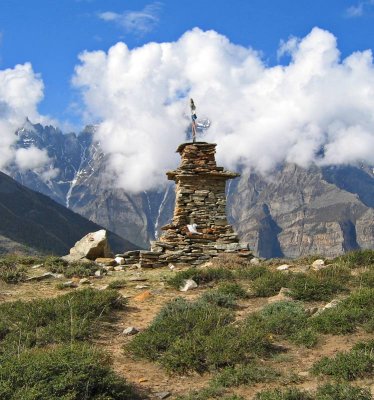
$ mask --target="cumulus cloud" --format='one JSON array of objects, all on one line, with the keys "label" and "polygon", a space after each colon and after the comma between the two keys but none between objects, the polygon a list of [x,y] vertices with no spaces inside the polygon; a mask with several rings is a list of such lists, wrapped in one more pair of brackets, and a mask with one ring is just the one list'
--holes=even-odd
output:
[{"label": "cumulus cloud", "polygon": [[[36,122],[43,122],[48,120],[39,115],[37,108],[38,103],[42,100],[44,86],[41,77],[34,72],[30,63],[26,63],[22,65],[17,65],[13,68],[0,70],[0,132],[1,136],[0,147],[0,169],[4,169],[9,163],[14,161],[16,154],[13,146],[17,140],[15,133],[25,122],[27,117]],[[21,154],[20,162],[24,167],[26,164],[26,158]],[[32,157],[30,166],[36,161]],[[31,152],[26,154],[35,155]]]},{"label": "cumulus cloud", "polygon": [[153,30],[157,25],[159,21],[159,13],[163,4],[159,2],[155,2],[145,6],[142,10],[138,11],[133,11],[127,10],[122,13],[117,13],[112,11],[108,11],[97,14],[99,18],[107,22],[113,22],[115,23],[127,32],[131,32],[136,34],[141,35],[145,34]]},{"label": "cumulus cloud", "polygon": [[197,115],[207,115],[213,122],[203,140],[218,142],[218,160],[227,167],[245,166],[267,174],[278,164],[288,160],[306,167],[314,162],[321,165],[362,162],[374,163],[374,68],[371,50],[356,52],[344,59],[340,58],[336,38],[329,32],[316,27],[303,39],[293,38],[281,44],[279,55],[288,54],[291,59],[287,65],[266,66],[256,51],[232,43],[225,37],[213,31],[204,32],[197,28],[187,32],[177,42],[163,43],[151,43],[131,50],[121,41],[107,51],[86,52],[80,55],[80,64],[76,67],[73,83],[82,91],[87,119],[97,118],[101,121],[96,137],[109,157],[109,167],[116,178],[117,184],[127,190],[138,191],[155,187],[165,182],[165,171],[176,166],[178,157],[174,154],[177,145],[184,141],[189,122],[188,98],[193,97],[197,106]]}]

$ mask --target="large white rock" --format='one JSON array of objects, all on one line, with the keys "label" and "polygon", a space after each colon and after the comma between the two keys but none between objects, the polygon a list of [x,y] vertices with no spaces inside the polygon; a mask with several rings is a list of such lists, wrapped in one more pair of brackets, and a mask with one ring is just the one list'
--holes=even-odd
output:
[{"label": "large white rock", "polygon": [[90,233],[89,233],[77,242],[75,243],[74,247],[70,249],[70,254],[62,258],[70,262],[73,261],[77,261],[85,259],[91,260],[95,260],[98,258],[107,258],[113,256],[108,242],[107,233],[105,229]]},{"label": "large white rock", "polygon": [[285,271],[289,269],[291,267],[287,264],[285,264],[278,266],[276,269],[279,271]]},{"label": "large white rock", "polygon": [[184,292],[190,290],[196,289],[198,287],[197,283],[193,280],[192,279],[188,279],[186,280],[185,280],[183,285],[181,286],[180,286],[179,290]]},{"label": "large white rock", "polygon": [[322,269],[326,267],[325,264],[324,260],[320,259],[315,260],[312,264],[312,269],[317,271]]}]

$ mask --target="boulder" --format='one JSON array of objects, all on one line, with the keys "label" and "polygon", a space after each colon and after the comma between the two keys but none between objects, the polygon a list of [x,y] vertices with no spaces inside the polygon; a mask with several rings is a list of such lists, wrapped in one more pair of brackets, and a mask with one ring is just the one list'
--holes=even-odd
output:
[{"label": "boulder", "polygon": [[69,255],[62,257],[69,262],[76,261],[81,261],[82,259],[95,260],[98,258],[108,258],[112,256],[107,237],[107,233],[105,229],[90,233],[74,244],[74,247],[70,249]]},{"label": "boulder", "polygon": [[186,279],[188,280],[185,280],[183,285],[181,286],[180,286],[179,290],[184,292],[187,291],[195,289],[199,286],[197,284],[194,280],[190,279]]}]

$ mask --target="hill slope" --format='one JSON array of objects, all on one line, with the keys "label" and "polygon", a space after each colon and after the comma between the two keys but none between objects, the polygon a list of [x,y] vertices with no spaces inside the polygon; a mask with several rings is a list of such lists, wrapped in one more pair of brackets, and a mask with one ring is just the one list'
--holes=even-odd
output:
[{"label": "hill slope", "polygon": [[[23,186],[5,174],[0,172],[0,252],[24,250],[28,247],[30,252],[36,251],[52,253],[60,255],[66,254],[76,241],[89,232],[96,231],[103,228],[64,207],[48,197]],[[120,251],[136,248],[133,244],[111,232],[109,236],[113,251]]]}]

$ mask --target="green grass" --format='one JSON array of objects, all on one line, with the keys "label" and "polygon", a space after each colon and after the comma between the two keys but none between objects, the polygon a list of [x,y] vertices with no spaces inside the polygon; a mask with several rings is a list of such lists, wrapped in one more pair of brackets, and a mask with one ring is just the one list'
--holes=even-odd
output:
[{"label": "green grass", "polygon": [[15,284],[21,282],[25,280],[27,276],[26,272],[30,266],[41,262],[41,258],[34,256],[25,256],[13,254],[8,255],[4,255],[0,257],[0,280],[10,284]]},{"label": "green grass", "polygon": [[136,356],[159,362],[167,370],[183,374],[195,371],[200,373],[210,370],[215,370],[247,361],[249,357],[255,354],[264,354],[269,350],[270,344],[265,332],[253,324],[233,325],[234,315],[232,311],[207,302],[200,299],[194,302],[189,302],[181,298],[177,298],[166,305],[160,312],[148,328],[133,339],[128,348]]},{"label": "green grass", "polygon": [[19,355],[12,356],[0,362],[0,399],[5,400],[36,400],[40,399],[57,400],[81,400],[85,399],[100,400],[137,400],[142,398],[121,378],[110,369],[110,363],[108,357],[94,348],[86,345],[64,345],[56,348],[27,350]]},{"label": "green grass", "polygon": [[46,269],[53,273],[58,273],[63,274],[66,278],[77,277],[84,277],[93,276],[97,270],[102,270],[96,263],[92,262],[78,262],[68,263],[60,258],[54,257],[50,257],[48,261],[48,258],[44,264]]},{"label": "green grass", "polygon": [[187,270],[178,272],[166,282],[177,290],[183,284],[186,279],[192,279],[199,285],[208,283],[213,282],[219,282],[225,280],[229,280],[234,278],[234,275],[232,271],[223,267],[219,267],[215,268],[190,268]]},{"label": "green grass", "polygon": [[290,280],[290,275],[282,272],[276,271],[274,272],[268,271],[258,277],[259,278],[254,279],[251,286],[253,295],[259,297],[268,297],[276,295],[282,287],[288,287]]},{"label": "green grass", "polygon": [[117,279],[112,281],[108,284],[108,288],[111,289],[120,289],[125,287],[126,285],[126,280],[124,279]]},{"label": "green grass", "polygon": [[370,332],[370,328],[374,323],[374,289],[363,288],[353,293],[334,308],[327,309],[310,320],[310,325],[319,332],[327,334],[345,334],[354,332],[358,326],[362,326]]},{"label": "green grass", "polygon": [[332,263],[345,266],[349,268],[356,268],[368,266],[374,266],[374,250],[361,250],[349,252],[332,260]]},{"label": "green grass", "polygon": [[282,389],[266,390],[259,393],[255,396],[255,400],[314,400],[311,394],[305,391],[300,390],[296,388],[289,388],[287,389]]},{"label": "green grass", "polygon": [[371,394],[369,390],[367,389],[355,386],[345,383],[337,383],[333,384],[329,383],[318,388],[316,395],[315,400],[372,400]]},{"label": "green grass", "polygon": [[332,358],[328,357],[324,357],[313,365],[312,370],[313,374],[318,375],[326,375],[338,379],[351,381],[359,378],[374,377],[374,342],[373,341],[366,343],[359,343],[350,351],[337,353],[335,357]]},{"label": "green grass", "polygon": [[51,344],[68,343],[86,340],[92,336],[97,330],[97,323],[114,309],[123,307],[124,301],[115,290],[98,291],[88,288],[76,292],[63,295],[50,299],[36,300],[29,302],[22,301],[8,302],[0,305],[0,357],[18,353],[33,347],[41,347]]}]

